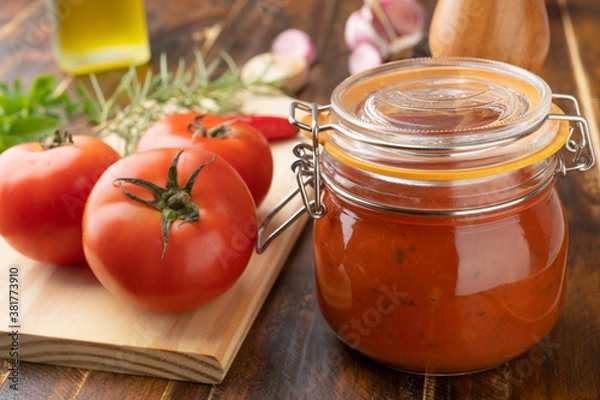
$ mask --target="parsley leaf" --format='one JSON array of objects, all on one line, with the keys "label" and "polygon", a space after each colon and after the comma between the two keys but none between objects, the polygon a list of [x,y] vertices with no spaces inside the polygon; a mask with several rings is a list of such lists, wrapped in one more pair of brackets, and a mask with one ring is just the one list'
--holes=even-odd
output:
[{"label": "parsley leaf", "polygon": [[64,92],[56,96],[57,78],[52,75],[43,75],[35,78],[28,90],[24,88],[20,80],[16,79],[12,84],[0,83],[0,153],[9,147],[24,142],[36,141],[42,136],[49,133],[58,128],[72,118],[76,111],[76,105]]}]

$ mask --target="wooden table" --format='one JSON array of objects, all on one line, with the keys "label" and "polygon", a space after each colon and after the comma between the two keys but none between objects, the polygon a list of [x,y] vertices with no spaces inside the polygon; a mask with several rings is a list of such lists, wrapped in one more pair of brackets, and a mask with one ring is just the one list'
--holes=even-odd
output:
[{"label": "wooden table", "polygon": [[[309,223],[299,239],[224,381],[215,386],[29,363],[20,364],[21,387],[19,392],[22,399],[141,399],[236,398],[379,399],[600,399],[600,389],[600,168],[594,167],[590,172],[571,174],[557,184],[566,208],[571,234],[568,264],[568,293],[564,313],[541,347],[495,369],[472,375],[453,377],[416,376],[392,371],[357,354],[338,341],[321,316],[316,303],[312,259],[312,230]],[[315,39],[318,57],[310,72],[310,84],[296,95],[301,99],[326,104],[333,88],[348,75],[346,61],[348,54],[343,41],[344,24],[349,14],[360,6],[361,0],[215,0],[170,2],[147,0],[146,5],[153,54],[167,53],[170,57],[192,58],[192,49],[201,49],[208,59],[217,57],[220,51],[226,51],[240,64],[256,53],[265,51],[276,34],[289,26],[306,30]],[[547,0],[551,29],[551,46],[549,56],[539,73],[556,92],[573,94],[578,97],[598,143],[600,107],[600,2],[593,0]],[[38,73],[59,73],[49,51],[48,25],[44,25],[44,0],[6,1],[0,3],[0,80],[7,81],[20,77],[26,84]],[[8,386],[8,361],[0,365],[0,398],[13,398],[15,393]],[[424,41],[415,52],[427,56],[427,47]],[[428,0],[423,2],[431,13],[436,1]],[[156,67],[158,62],[155,56],[151,62]]]}]

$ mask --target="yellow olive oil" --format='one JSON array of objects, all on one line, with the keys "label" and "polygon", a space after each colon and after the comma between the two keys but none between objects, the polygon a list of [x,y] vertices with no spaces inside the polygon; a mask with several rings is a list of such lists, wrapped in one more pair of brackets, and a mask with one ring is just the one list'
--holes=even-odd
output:
[{"label": "yellow olive oil", "polygon": [[56,25],[53,37],[53,53],[60,68],[67,73],[80,74],[132,65],[138,65],[146,63],[150,58],[150,52],[143,0],[51,0],[51,10],[56,21]]}]

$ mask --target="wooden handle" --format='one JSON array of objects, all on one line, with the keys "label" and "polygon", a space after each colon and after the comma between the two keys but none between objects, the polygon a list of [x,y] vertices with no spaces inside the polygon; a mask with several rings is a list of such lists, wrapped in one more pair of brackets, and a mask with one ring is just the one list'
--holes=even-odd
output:
[{"label": "wooden handle", "polygon": [[550,36],[548,17],[544,0],[438,0],[430,26],[429,45],[433,56],[462,56],[483,58],[502,61],[534,71],[542,65],[549,50]]}]

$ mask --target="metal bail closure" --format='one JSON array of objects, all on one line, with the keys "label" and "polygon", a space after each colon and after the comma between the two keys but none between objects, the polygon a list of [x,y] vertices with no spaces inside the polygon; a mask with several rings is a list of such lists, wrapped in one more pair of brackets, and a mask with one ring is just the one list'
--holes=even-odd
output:
[{"label": "metal bail closure", "polygon": [[[310,106],[294,101],[290,106],[289,122],[293,125],[312,134],[312,143],[299,143],[294,146],[293,153],[297,158],[293,163],[291,167],[295,175],[298,187],[291,192],[270,212],[262,223],[258,230],[256,249],[257,253],[262,253],[279,234],[296,221],[306,212],[313,219],[320,219],[326,214],[327,210],[321,200],[322,182],[320,174],[320,163],[319,132],[334,128],[330,125],[319,126],[318,121],[319,113],[328,111],[330,107],[326,106],[319,107],[314,103]],[[303,207],[295,211],[288,219],[275,229],[264,239],[267,228],[278,213],[282,211],[286,205],[292,201],[299,193],[303,202]],[[297,109],[311,114],[311,126],[308,125],[295,118]],[[312,188],[314,198],[310,198],[307,186]]]},{"label": "metal bail closure", "polygon": [[[576,136],[574,127],[570,126],[569,134],[561,155],[560,163],[556,172],[564,176],[571,171],[578,171],[585,172],[592,168],[595,163],[595,155],[591,138],[588,122],[581,114],[579,104],[574,96],[563,94],[553,94],[553,99],[558,100],[566,100],[572,102],[575,110],[575,115],[557,114],[548,114],[547,119],[554,120],[567,121],[570,123],[575,123],[578,133],[578,137]],[[565,160],[565,151],[572,155],[569,161]]]}]

